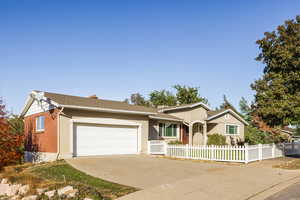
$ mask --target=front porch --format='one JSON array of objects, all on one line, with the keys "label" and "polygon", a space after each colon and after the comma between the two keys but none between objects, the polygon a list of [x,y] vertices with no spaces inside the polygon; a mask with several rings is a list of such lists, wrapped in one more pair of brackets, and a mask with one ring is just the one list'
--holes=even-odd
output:
[{"label": "front porch", "polygon": [[198,145],[206,145],[207,141],[207,127],[205,122],[201,121],[195,121],[190,124],[186,123],[181,124],[181,140],[180,140],[183,144]]},{"label": "front porch", "polygon": [[206,145],[207,141],[207,127],[206,122],[200,121],[195,121],[189,124],[190,123],[174,121],[160,120],[154,120],[152,119],[149,123],[149,140],[164,140],[168,142],[173,141],[178,141],[182,143],[182,144],[199,145]]}]

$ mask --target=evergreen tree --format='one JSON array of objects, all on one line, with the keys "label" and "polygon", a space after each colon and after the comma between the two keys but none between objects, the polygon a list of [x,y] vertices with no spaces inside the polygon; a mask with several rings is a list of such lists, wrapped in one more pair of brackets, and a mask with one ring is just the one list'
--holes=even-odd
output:
[{"label": "evergreen tree", "polygon": [[261,51],[256,59],[257,61],[261,61],[264,65],[263,76],[254,82],[251,86],[256,93],[254,106],[256,114],[265,122],[272,127],[277,126],[281,126],[281,127],[292,124],[300,124],[300,16],[297,16],[295,20],[288,20],[282,25],[278,26],[276,31],[264,33],[265,37],[257,41],[258,44]]}]

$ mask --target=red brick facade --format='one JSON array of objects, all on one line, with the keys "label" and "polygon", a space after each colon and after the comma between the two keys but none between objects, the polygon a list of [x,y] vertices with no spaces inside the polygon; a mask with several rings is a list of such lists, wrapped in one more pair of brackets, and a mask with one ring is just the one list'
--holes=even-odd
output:
[{"label": "red brick facade", "polygon": [[[26,139],[25,149],[26,151],[41,152],[47,152],[56,153],[57,151],[57,116],[58,110],[54,109],[49,111],[35,114],[28,116],[24,118],[24,127]],[[44,116],[45,118],[44,127],[44,131],[40,132],[36,132],[36,118],[40,116]]]}]

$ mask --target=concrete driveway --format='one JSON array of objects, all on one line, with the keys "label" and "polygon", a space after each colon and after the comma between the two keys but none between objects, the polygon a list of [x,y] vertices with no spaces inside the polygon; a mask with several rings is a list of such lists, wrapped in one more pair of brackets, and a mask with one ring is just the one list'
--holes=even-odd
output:
[{"label": "concrete driveway", "polygon": [[300,171],[291,171],[272,168],[276,161],[272,160],[259,162],[246,165],[242,164],[230,164],[183,160],[173,160],[162,158],[157,158],[144,155],[128,156],[108,156],[79,158],[71,159],[67,161],[74,167],[89,174],[103,179],[122,184],[136,187],[142,190],[120,198],[121,199],[151,200],[154,199],[167,200],[198,199],[205,200],[224,199],[233,200],[250,199],[254,197],[258,194],[281,183],[300,176]]}]

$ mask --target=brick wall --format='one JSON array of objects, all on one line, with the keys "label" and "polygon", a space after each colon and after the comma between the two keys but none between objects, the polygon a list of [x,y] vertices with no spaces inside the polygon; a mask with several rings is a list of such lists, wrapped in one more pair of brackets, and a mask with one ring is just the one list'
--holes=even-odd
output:
[{"label": "brick wall", "polygon": [[[55,109],[48,111],[31,115],[24,118],[24,123],[25,127],[24,127],[26,139],[25,149],[26,151],[47,152],[56,153],[57,151],[57,114],[59,110],[58,109]],[[36,132],[36,118],[40,116],[45,116],[44,131],[40,132]]]}]

